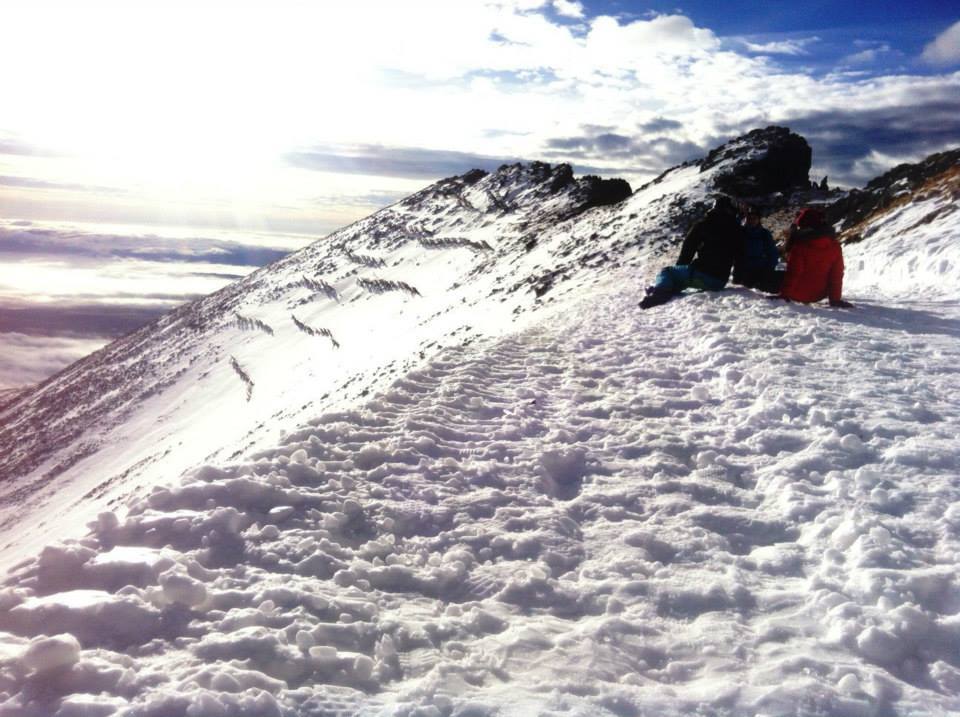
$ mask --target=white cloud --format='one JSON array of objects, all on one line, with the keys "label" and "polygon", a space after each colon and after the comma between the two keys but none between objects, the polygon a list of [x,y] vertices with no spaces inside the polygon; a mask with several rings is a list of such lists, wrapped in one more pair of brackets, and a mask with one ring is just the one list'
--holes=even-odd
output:
[{"label": "white cloud", "polygon": [[766,42],[768,43],[756,43],[745,40],[741,41],[748,51],[755,54],[799,56],[809,54],[805,47],[819,39],[815,38],[796,39]]},{"label": "white cloud", "polygon": [[857,65],[870,64],[876,61],[882,55],[890,52],[891,47],[886,43],[871,47],[845,57],[840,61],[840,65]]},{"label": "white cloud", "polygon": [[99,348],[105,344],[108,340],[75,339],[71,338],[32,336],[16,333],[0,333],[0,389],[23,387],[35,384]]},{"label": "white cloud", "polygon": [[[158,6],[149,23],[126,0],[90,0],[82,5],[64,0],[35,0],[0,10],[7,38],[0,45],[0,65],[23,68],[16,73],[0,73],[0,94],[6,101],[2,127],[35,146],[70,146],[78,157],[57,180],[95,185],[144,188],[126,204],[153,202],[160,216],[228,217],[239,226],[278,227],[283,216],[305,230],[326,229],[356,218],[358,209],[318,210],[312,198],[323,195],[365,195],[374,189],[411,192],[420,179],[339,174],[292,167],[283,158],[321,145],[403,147],[480,156],[539,158],[551,139],[584,135],[584,125],[608,126],[607,132],[633,138],[654,116],[683,122],[663,135],[681,146],[704,146],[754,123],[787,122],[811,109],[886,108],[914,98],[928,81],[938,88],[932,97],[949,97],[958,83],[957,77],[859,77],[846,71],[818,77],[777,64],[771,55],[801,55],[817,38],[723,39],[680,13],[629,20],[601,15],[573,25],[564,17],[584,8],[573,0],[423,0],[405,3],[365,0],[336,4],[280,0],[237,3],[172,0]],[[606,155],[599,144],[595,155],[582,157],[584,163],[626,169],[638,167]],[[66,114],[62,108],[83,106],[90,111]],[[10,155],[19,168],[30,158]],[[23,169],[16,174],[52,179]],[[868,53],[847,60],[868,62]],[[877,47],[861,46],[855,49],[876,53]],[[176,37],[177,53],[167,51]]]},{"label": "white cloud", "polygon": [[584,18],[584,9],[582,3],[570,0],[554,0],[554,7],[558,14],[565,17],[578,18]]},{"label": "white cloud", "polygon": [[960,63],[960,20],[952,25],[924,48],[922,58],[933,65],[948,65]]},{"label": "white cloud", "polygon": [[842,61],[842,64],[868,64],[874,62],[879,54],[877,49],[868,49],[845,57]]}]

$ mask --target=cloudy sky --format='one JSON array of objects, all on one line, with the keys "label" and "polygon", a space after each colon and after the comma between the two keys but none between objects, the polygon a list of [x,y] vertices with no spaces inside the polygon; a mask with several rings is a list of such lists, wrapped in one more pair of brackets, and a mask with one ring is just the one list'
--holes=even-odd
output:
[{"label": "cloudy sky", "polygon": [[[371,212],[441,177],[516,160],[567,161],[578,171],[625,177],[635,185],[674,164],[701,155],[713,145],[757,126],[785,124],[807,136],[814,149],[815,176],[854,186],[896,163],[960,144],[960,2],[754,2],[591,0],[352,0],[348,3],[282,0],[17,0],[0,4],[0,98],[0,331],[33,337],[51,324],[55,307],[102,305],[150,310],[209,290],[288,250]],[[8,311],[41,301],[48,314],[10,320]],[[88,338],[88,324],[77,319],[74,338]]]}]

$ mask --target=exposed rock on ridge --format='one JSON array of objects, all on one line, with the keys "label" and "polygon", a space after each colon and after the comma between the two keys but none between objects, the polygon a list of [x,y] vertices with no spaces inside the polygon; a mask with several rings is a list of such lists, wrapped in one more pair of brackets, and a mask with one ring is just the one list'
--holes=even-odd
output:
[{"label": "exposed rock on ridge", "polygon": [[812,150],[804,138],[783,127],[771,126],[766,128],[754,130],[713,150],[699,164],[702,173],[729,159],[738,159],[729,170],[719,175],[714,181],[718,189],[736,196],[753,196],[784,192],[809,186],[809,174],[812,158]]}]

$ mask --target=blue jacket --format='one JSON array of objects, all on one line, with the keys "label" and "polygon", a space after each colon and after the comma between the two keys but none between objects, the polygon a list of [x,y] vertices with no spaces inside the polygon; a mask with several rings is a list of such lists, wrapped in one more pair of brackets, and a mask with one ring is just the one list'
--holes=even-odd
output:
[{"label": "blue jacket", "polygon": [[777,247],[769,230],[761,226],[745,226],[742,250],[736,260],[734,268],[734,282],[739,283],[747,283],[752,279],[775,269],[780,257]]}]

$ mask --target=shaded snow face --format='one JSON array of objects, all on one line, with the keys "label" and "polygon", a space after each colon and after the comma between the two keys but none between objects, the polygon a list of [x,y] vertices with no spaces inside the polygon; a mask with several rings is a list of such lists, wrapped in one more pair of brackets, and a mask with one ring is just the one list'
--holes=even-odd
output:
[{"label": "shaded snow face", "polygon": [[690,295],[647,313],[634,310],[635,294],[611,294],[584,304],[575,315],[498,339],[446,348],[356,407],[319,415],[275,446],[237,463],[210,464],[132,504],[128,514],[102,513],[86,539],[54,545],[15,571],[0,594],[0,662],[5,714],[214,715],[440,714],[455,715],[792,714],[812,704],[822,714],[937,714],[960,710],[960,668],[955,661],[960,593],[956,580],[960,520],[957,469],[956,335],[944,330],[956,307],[870,306],[849,313],[771,302],[745,290]]}]

